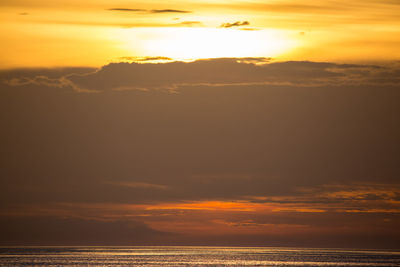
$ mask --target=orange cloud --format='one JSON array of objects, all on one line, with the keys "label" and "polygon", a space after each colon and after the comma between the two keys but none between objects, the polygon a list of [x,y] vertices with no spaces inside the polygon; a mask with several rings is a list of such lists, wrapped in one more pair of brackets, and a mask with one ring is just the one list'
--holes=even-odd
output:
[{"label": "orange cloud", "polygon": [[220,210],[227,211],[255,211],[263,205],[259,204],[242,202],[218,201],[203,201],[205,202],[182,203],[182,204],[178,203],[164,204],[153,205],[146,208],[146,210],[209,210],[216,211]]}]

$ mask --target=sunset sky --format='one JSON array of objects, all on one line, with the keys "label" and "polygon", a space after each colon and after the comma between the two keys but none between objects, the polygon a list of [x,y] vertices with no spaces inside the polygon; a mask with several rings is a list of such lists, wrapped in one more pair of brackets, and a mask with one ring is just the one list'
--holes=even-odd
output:
[{"label": "sunset sky", "polygon": [[224,57],[271,57],[284,60],[351,61],[365,62],[400,59],[400,6],[397,0],[379,0],[291,1],[287,0],[251,1],[226,0],[212,1],[208,0],[174,1],[96,0],[81,1],[77,0],[4,0],[0,3],[1,29],[0,35],[1,63],[0,68],[50,66],[88,66],[99,67],[109,62],[119,61],[127,57],[167,57],[175,59],[190,59]]},{"label": "sunset sky", "polygon": [[132,0],[1,0],[0,5],[0,245],[214,245],[399,248],[400,224],[400,2],[395,0],[331,0],[327,1],[243,0],[138,1]]}]

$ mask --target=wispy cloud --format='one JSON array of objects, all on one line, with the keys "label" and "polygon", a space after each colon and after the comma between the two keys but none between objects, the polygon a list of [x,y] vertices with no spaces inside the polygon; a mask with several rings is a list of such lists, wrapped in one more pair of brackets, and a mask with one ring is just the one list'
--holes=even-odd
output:
[{"label": "wispy cloud", "polygon": [[237,27],[250,25],[251,24],[247,21],[242,21],[244,22],[238,21],[237,21],[233,23],[224,23],[219,26],[222,28],[226,28]]},{"label": "wispy cloud", "polygon": [[131,12],[143,12],[148,10],[144,9],[139,9],[123,8],[111,8],[106,10],[112,11],[116,11]]},{"label": "wispy cloud", "polygon": [[284,196],[255,196],[247,198],[256,203],[263,203],[275,206],[274,211],[278,212],[291,211],[303,211],[310,210],[329,212],[348,212],[371,213],[400,213],[400,187],[394,184],[350,184],[346,185],[330,184],[317,187],[307,187],[299,188],[296,194]]},{"label": "wispy cloud", "polygon": [[106,182],[106,184],[131,188],[144,189],[150,189],[163,190],[167,190],[171,187],[164,185],[150,183],[140,182],[126,182],[122,181],[120,182]]},{"label": "wispy cloud", "polygon": [[149,12],[154,13],[191,13],[191,11],[182,10],[170,9],[154,9]]},{"label": "wispy cloud", "polygon": [[203,25],[202,22],[198,21],[185,21],[178,23],[175,25],[188,26],[199,26]]},{"label": "wispy cloud", "polygon": [[150,9],[152,10],[146,9],[127,8],[110,8],[105,10],[111,11],[130,12],[137,12],[154,13],[192,13],[191,11],[174,9]]},{"label": "wispy cloud", "polygon": [[[398,215],[400,211],[400,196],[398,192],[399,187],[388,184],[355,184],[351,185],[325,185],[318,187],[301,188],[296,194],[288,196],[250,196],[239,199],[224,199],[164,201],[154,201],[140,204],[130,203],[82,203],[76,202],[64,203],[19,205],[1,213],[2,216],[10,218],[22,218],[51,216],[60,218],[99,221],[126,221],[141,222],[155,231],[167,232],[187,235],[197,231],[206,232],[210,235],[235,233],[239,234],[286,235],[291,234],[298,237],[304,234],[310,235],[328,233],[352,234],[367,231],[382,231],[382,227],[395,227],[398,221]],[[165,190],[169,188],[162,185],[138,182],[114,182],[106,184],[142,190]]]},{"label": "wispy cloud", "polygon": [[173,59],[168,57],[121,57],[117,59],[121,61],[143,62],[158,62],[173,61]]},{"label": "wispy cloud", "polygon": [[261,29],[256,28],[251,28],[245,27],[247,28],[240,28],[240,30],[247,31],[257,31]]}]

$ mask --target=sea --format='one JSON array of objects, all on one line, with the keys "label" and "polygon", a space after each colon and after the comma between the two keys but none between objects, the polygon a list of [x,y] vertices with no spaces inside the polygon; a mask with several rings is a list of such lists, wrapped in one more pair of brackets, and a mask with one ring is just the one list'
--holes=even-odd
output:
[{"label": "sea", "polygon": [[0,266],[400,266],[400,251],[348,249],[330,249],[296,248],[247,247],[220,247],[156,246],[148,247],[137,246],[133,247],[0,247]]}]

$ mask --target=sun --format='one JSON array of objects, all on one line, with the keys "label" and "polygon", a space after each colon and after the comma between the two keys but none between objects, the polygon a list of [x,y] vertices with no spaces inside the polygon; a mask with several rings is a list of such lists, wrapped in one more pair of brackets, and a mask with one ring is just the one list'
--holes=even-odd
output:
[{"label": "sun", "polygon": [[123,29],[124,33],[120,34],[123,49],[132,55],[139,55],[168,57],[177,60],[188,60],[208,58],[235,57],[276,57],[288,52],[296,46],[295,41],[290,38],[287,33],[277,30],[257,30],[249,29],[243,30],[219,28],[174,28],[161,28]]}]

